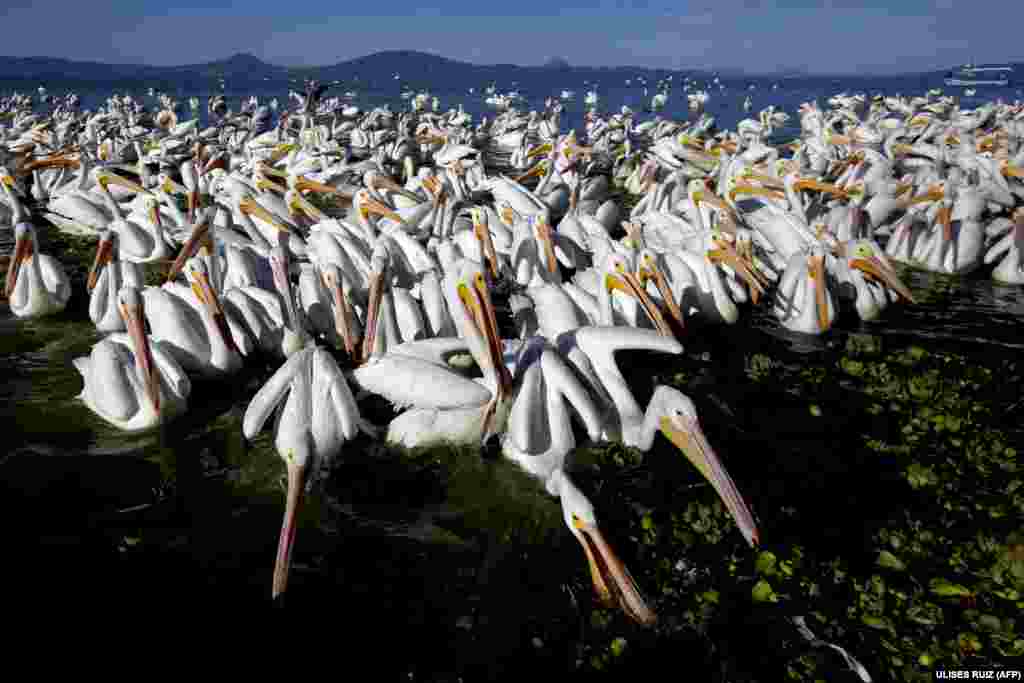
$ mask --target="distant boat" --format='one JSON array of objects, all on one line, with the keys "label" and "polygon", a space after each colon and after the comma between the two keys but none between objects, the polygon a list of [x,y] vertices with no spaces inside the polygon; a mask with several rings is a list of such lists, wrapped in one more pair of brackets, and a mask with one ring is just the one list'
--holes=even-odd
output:
[{"label": "distant boat", "polygon": [[1005,87],[1009,85],[1011,76],[1013,72],[1013,67],[1009,65],[978,66],[971,64],[966,64],[955,70],[947,73],[944,81],[947,86],[976,86],[980,85]]}]

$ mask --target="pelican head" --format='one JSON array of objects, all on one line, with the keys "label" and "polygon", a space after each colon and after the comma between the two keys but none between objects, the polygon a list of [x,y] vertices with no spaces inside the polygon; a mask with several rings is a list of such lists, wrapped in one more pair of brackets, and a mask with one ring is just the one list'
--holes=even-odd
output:
[{"label": "pelican head", "polygon": [[647,293],[624,255],[612,252],[609,258],[604,280],[605,291],[610,295],[612,291],[617,290],[636,299],[644,310],[657,330],[666,336],[673,336],[672,331],[656,304]]},{"label": "pelican head", "polygon": [[291,229],[261,205],[252,197],[246,194],[238,198],[238,210],[246,216],[255,216],[282,233],[291,233]]},{"label": "pelican head", "polygon": [[140,185],[130,180],[101,167],[94,170],[93,175],[95,181],[103,190],[107,190],[109,185],[114,184],[125,188],[140,194],[150,194],[147,190]]},{"label": "pelican head", "polygon": [[36,238],[35,229],[31,223],[22,222],[15,225],[15,245],[13,255],[9,261],[5,284],[5,297],[9,299],[14,291],[22,265],[32,257],[35,250]]},{"label": "pelican head", "polygon": [[660,431],[675,445],[712,485],[748,542],[752,546],[756,546],[760,540],[755,521],[751,512],[728,473],[707,440],[700,426],[695,406],[691,400],[676,389],[662,385],[657,387],[651,401],[660,418],[659,423]]},{"label": "pelican head", "polygon": [[186,278],[199,301],[213,317],[216,327],[228,349],[240,353],[228,326],[224,311],[218,296],[211,284],[207,267],[203,260],[196,258],[191,258],[186,263],[184,269]]},{"label": "pelican head", "polygon": [[874,281],[894,291],[902,298],[911,303],[916,303],[910,290],[900,279],[880,248],[869,240],[856,240],[851,249],[847,249],[848,262],[849,268],[859,270],[866,278]]},{"label": "pelican head", "polygon": [[368,189],[363,188],[356,192],[353,203],[360,217],[364,220],[368,220],[371,213],[381,216],[389,218],[397,222],[402,223],[403,221],[402,217],[390,208],[385,205],[374,198]]},{"label": "pelican head", "polygon": [[720,263],[728,266],[745,281],[751,293],[751,300],[756,304],[764,293],[767,285],[763,280],[753,260],[752,242],[749,231],[744,231],[742,244],[738,237],[718,230],[713,230],[711,238],[713,248],[707,252],[707,257],[714,263]]},{"label": "pelican head", "polygon": [[302,215],[316,221],[321,221],[327,219],[327,216],[308,200],[297,189],[288,189],[285,193],[284,199],[291,219],[295,220]]},{"label": "pelican head", "polygon": [[118,293],[118,307],[130,337],[136,362],[137,371],[141,374],[146,394],[150,401],[155,412],[159,415],[160,409],[159,377],[153,359],[148,337],[145,332],[143,299],[138,289],[133,286],[124,286]]},{"label": "pelican head", "polygon": [[[366,171],[364,179],[365,186],[373,190],[380,188],[384,188],[400,195],[418,204],[422,201],[421,197],[415,194],[398,184],[391,178],[384,174],[374,170]],[[334,192],[334,187],[329,189]]]},{"label": "pelican head", "polygon": [[324,286],[332,298],[336,332],[342,340],[346,351],[351,358],[355,359],[360,334],[357,327],[354,313],[343,288],[342,270],[335,263],[323,263],[316,266]]},{"label": "pelican head", "polygon": [[657,616],[647,605],[636,583],[625,566],[619,559],[605,539],[598,526],[592,504],[567,476],[559,471],[560,483],[559,495],[565,523],[582,547],[588,563],[595,592],[604,604],[617,604],[631,618],[644,625],[653,625],[657,620]]},{"label": "pelican head", "polygon": [[641,286],[641,291],[645,291],[647,281],[653,281],[664,303],[670,314],[678,336],[685,328],[685,322],[683,313],[659,264],[657,255],[652,249],[644,248],[639,251],[637,262],[637,279]]}]

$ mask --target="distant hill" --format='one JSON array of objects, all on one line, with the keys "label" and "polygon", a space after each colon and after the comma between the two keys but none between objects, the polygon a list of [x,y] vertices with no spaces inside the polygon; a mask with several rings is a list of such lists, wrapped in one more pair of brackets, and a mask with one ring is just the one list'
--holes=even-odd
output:
[{"label": "distant hill", "polygon": [[[49,57],[0,57],[0,80],[117,82],[124,81],[177,82],[206,81],[224,78],[234,86],[257,81],[311,78],[382,88],[393,82],[397,73],[401,84],[416,88],[430,88],[438,92],[451,88],[481,87],[496,81],[500,88],[527,87],[534,90],[554,91],[561,88],[581,85],[586,80],[606,83],[609,77],[628,79],[643,77],[650,82],[675,74],[693,75],[698,78],[710,77],[711,72],[682,69],[654,69],[630,66],[610,67],[571,66],[564,58],[554,57],[542,66],[492,65],[471,64],[428,53],[408,50],[389,50],[325,66],[285,66],[268,63],[250,54],[239,53],[225,59],[207,63],[176,66],[158,66],[85,62]],[[802,69],[787,68],[783,72],[759,73],[725,68],[715,72],[724,79],[761,78],[822,78],[825,74],[808,74]],[[1015,65],[1018,82],[1024,81],[1024,63]],[[944,70],[913,75],[930,76],[942,75]]]}]

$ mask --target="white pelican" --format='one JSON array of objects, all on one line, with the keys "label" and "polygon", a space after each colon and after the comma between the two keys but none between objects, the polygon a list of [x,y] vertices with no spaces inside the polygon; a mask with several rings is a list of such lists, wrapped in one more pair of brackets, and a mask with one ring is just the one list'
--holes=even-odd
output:
[{"label": "white pelican", "polygon": [[222,296],[226,306],[245,327],[256,343],[267,353],[279,354],[286,358],[301,350],[311,339],[299,317],[289,277],[287,251],[280,246],[275,246],[270,253],[270,261],[276,292],[269,292],[256,286],[236,287],[229,290]]},{"label": "white pelican", "polygon": [[541,482],[550,494],[559,498],[565,523],[582,547],[587,559],[595,591],[606,604],[616,600],[626,614],[640,623],[650,625],[656,621],[656,615],[647,605],[637,585],[601,534],[591,503],[572,481],[566,471],[566,458],[575,446],[569,409],[564,402],[569,402],[584,422],[590,437],[594,440],[600,433],[600,415],[589,394],[559,353],[544,338],[534,337],[524,344],[516,361],[515,397],[508,419],[507,433],[502,442],[503,454]]},{"label": "white pelican", "polygon": [[308,479],[320,467],[337,456],[345,442],[355,437],[363,426],[355,400],[341,371],[327,352],[310,345],[289,358],[255,395],[247,408],[243,420],[243,433],[246,439],[252,440],[263,428],[271,413],[280,405],[274,436],[275,448],[286,464],[288,484],[286,506],[275,563],[271,595],[276,599],[286,588],[296,530],[296,517]]},{"label": "white pelican", "polygon": [[626,327],[585,327],[563,335],[557,342],[559,347],[598,391],[605,396],[607,402],[602,438],[647,451],[652,447],[656,433],[661,432],[675,445],[712,485],[730,513],[744,537],[751,546],[757,545],[759,535],[754,518],[733,481],[703,434],[693,401],[674,388],[662,385],[656,387],[645,411],[640,408],[616,363],[614,354],[623,350],[643,350],[667,353],[681,353],[682,347],[676,340],[653,331]]},{"label": "white pelican", "polygon": [[826,254],[823,246],[817,244],[792,256],[780,280],[773,305],[774,314],[788,330],[810,334],[822,334],[830,329],[836,317],[837,307],[832,293],[827,284],[825,269]]},{"label": "white pelican", "polygon": [[14,252],[8,265],[4,294],[8,301],[12,313],[18,318],[33,318],[59,313],[65,309],[71,294],[71,286],[63,267],[55,258],[38,252],[36,231],[31,223],[23,222],[15,226],[15,243]]},{"label": "white pelican", "polygon": [[999,261],[992,273],[992,278],[997,281],[1009,284],[1024,284],[1024,209],[1016,209],[1010,219],[998,219],[990,224],[988,231],[992,238],[992,242],[984,257],[985,264]]},{"label": "white pelican", "polygon": [[[503,431],[511,380],[502,352],[494,310],[483,273],[476,264],[463,260],[458,278],[447,278],[445,283],[449,309],[462,336],[413,341],[394,347],[385,355],[355,370],[352,377],[362,388],[385,397],[397,406],[412,406],[389,423],[387,441],[408,447],[429,446],[444,442],[478,446],[489,436]],[[477,381],[466,379],[452,370],[446,362],[452,355],[469,351],[484,377]]]},{"label": "white pelican", "polygon": [[104,333],[125,331],[124,319],[121,313],[118,296],[122,287],[144,287],[144,275],[139,265],[120,259],[117,249],[117,233],[107,230],[100,232],[100,239],[93,264],[88,275],[87,289],[90,293],[89,314],[98,331]]},{"label": "white pelican", "polygon": [[148,287],[142,292],[153,339],[162,343],[184,369],[208,377],[219,377],[237,372],[243,366],[243,355],[247,355],[252,349],[249,337],[234,319],[226,316],[218,295],[211,285],[207,268],[202,260],[193,258],[186,263],[185,273],[193,291],[186,290],[179,295],[176,290],[185,288],[175,283],[167,283],[162,288]]},{"label": "white pelican", "polygon": [[112,425],[124,431],[139,431],[149,429],[170,421],[185,411],[192,386],[188,378],[175,359],[145,334],[143,300],[136,287],[126,286],[117,294],[118,306],[127,333],[110,334],[93,347],[89,356],[75,358],[73,363],[85,382],[80,397],[88,408]]}]

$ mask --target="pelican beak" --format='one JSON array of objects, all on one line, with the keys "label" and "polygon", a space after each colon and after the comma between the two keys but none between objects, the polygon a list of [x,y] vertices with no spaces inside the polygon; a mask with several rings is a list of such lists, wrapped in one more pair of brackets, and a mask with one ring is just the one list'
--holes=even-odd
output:
[{"label": "pelican beak", "polygon": [[799,191],[808,190],[814,190],[829,193],[838,196],[845,196],[845,192],[842,188],[830,183],[825,183],[809,179],[803,179],[795,182],[793,186],[795,190]]},{"label": "pelican beak", "polygon": [[[393,210],[382,203],[370,197],[361,204],[364,215],[371,213],[388,218],[402,224],[405,220]],[[417,202],[421,201],[421,198],[417,197]]]},{"label": "pelican beak", "polygon": [[288,179],[288,174],[284,171],[276,168],[269,164],[260,162],[258,165],[259,169],[263,174],[276,176],[284,179]]},{"label": "pelican beak", "polygon": [[1001,168],[1002,174],[1006,177],[1011,177],[1020,179],[1024,179],[1024,168],[1017,167],[1008,163],[1004,163]]},{"label": "pelican beak", "polygon": [[647,605],[636,583],[625,566],[619,559],[605,539],[596,525],[590,525],[573,516],[574,534],[585,552],[595,592],[604,604],[617,604],[631,618],[643,625],[653,625],[657,620],[657,616]]},{"label": "pelican beak", "polygon": [[309,191],[327,194],[335,194],[351,200],[352,196],[332,186],[309,179],[303,176],[299,176],[293,181],[293,188],[299,192]]},{"label": "pelican beak", "polygon": [[288,269],[287,253],[282,250],[280,257],[272,251],[269,259],[275,286],[281,298],[286,316],[285,327],[298,332],[299,323],[290,281]]},{"label": "pelican beak", "polygon": [[499,209],[498,214],[505,225],[510,227],[515,224],[516,216],[514,209],[509,205],[505,205]]},{"label": "pelican beak", "polygon": [[552,274],[558,274],[558,264],[555,253],[551,227],[546,218],[540,217],[535,222],[538,238],[541,243],[545,257],[545,261],[548,271]]},{"label": "pelican beak", "polygon": [[673,333],[660,310],[644,289],[636,277],[631,273],[620,270],[617,274],[607,273],[605,280],[605,285],[609,292],[613,290],[618,290],[637,299],[658,331],[668,337],[672,337]]},{"label": "pelican beak", "polygon": [[776,190],[784,190],[784,184],[779,178],[769,175],[749,170],[742,175],[742,177],[747,180],[753,180],[760,183],[765,187]]},{"label": "pelican beak", "polygon": [[752,301],[755,305],[764,294],[767,284],[761,279],[760,274],[750,255],[740,253],[734,246],[723,240],[716,239],[715,244],[717,248],[706,253],[711,262],[719,262],[729,266],[747,283],[751,296]]},{"label": "pelican beak", "polygon": [[663,416],[660,421],[660,430],[675,445],[712,485],[736,523],[747,542],[753,547],[759,544],[759,533],[753,515],[727,471],[707,440],[696,418],[676,416]]},{"label": "pelican beak", "polygon": [[209,233],[211,225],[210,221],[204,219],[194,225],[192,233],[182,246],[181,250],[169,269],[167,277],[168,282],[173,281],[182,270],[187,260],[196,254],[201,246],[209,244],[212,240]]},{"label": "pelican beak", "polygon": [[815,290],[815,298],[819,325],[819,329],[823,332],[827,331],[830,327],[829,314],[825,276],[824,269],[824,257],[819,255],[809,255],[808,269],[809,275]]},{"label": "pelican beak", "polygon": [[88,275],[87,284],[87,291],[90,293],[95,289],[101,269],[113,260],[113,239],[110,234],[106,234],[98,243],[96,254]]},{"label": "pelican beak", "polygon": [[850,267],[857,269],[895,291],[903,299],[912,303],[916,303],[911,292],[890,267],[876,256],[866,258],[856,258],[851,260]]},{"label": "pelican beak", "polygon": [[735,200],[737,194],[746,194],[756,196],[761,196],[776,199],[786,199],[784,192],[770,188],[762,187],[742,183],[738,183],[734,185],[729,194],[731,200]]},{"label": "pelican beak", "polygon": [[503,353],[493,304],[483,275],[477,272],[470,285],[463,281],[458,284],[456,289],[468,317],[486,343],[486,358],[476,359],[483,371],[493,373],[496,384],[496,391],[486,407],[482,416],[483,421],[482,440],[486,441],[491,435],[500,431],[501,427],[497,422],[502,419],[498,410],[505,400],[511,394],[512,379],[508,369],[503,360]]},{"label": "pelican beak", "polygon": [[903,201],[903,208],[907,208],[910,206],[921,203],[938,201],[944,198],[945,194],[941,189],[932,188],[932,189],[925,193],[908,199]]},{"label": "pelican beak", "polygon": [[158,204],[154,203],[149,210],[149,218],[153,225],[157,227],[159,233],[162,229],[162,218],[159,206]]},{"label": "pelican beak", "polygon": [[22,234],[17,237],[13,256],[10,261],[8,267],[5,285],[5,297],[10,298],[14,291],[22,264],[32,257],[34,250],[33,240],[26,234]]},{"label": "pelican beak", "polygon": [[526,159],[531,159],[538,156],[549,154],[553,149],[552,143],[544,143],[529,150],[526,154]]},{"label": "pelican beak", "polygon": [[241,212],[249,216],[254,216],[259,218],[281,232],[287,233],[291,232],[290,228],[284,225],[273,215],[251,197],[244,197],[240,200],[239,207]]},{"label": "pelican beak", "polygon": [[143,376],[146,393],[155,411],[159,415],[160,409],[159,377],[153,360],[149,340],[145,331],[144,318],[141,306],[135,305],[121,305],[121,314],[131,340],[134,354],[138,362]]},{"label": "pelican beak", "polygon": [[936,223],[942,225],[944,238],[947,242],[951,242],[953,239],[953,232],[951,216],[952,214],[952,208],[944,206],[937,211]]},{"label": "pelican beak", "polygon": [[307,470],[305,465],[299,465],[288,460],[287,467],[288,486],[285,511],[278,546],[273,577],[272,594],[272,599],[276,600],[286,589],[296,531],[296,525],[297,515],[302,501],[306,480]]},{"label": "pelican beak", "polygon": [[479,241],[481,250],[488,264],[490,274],[493,279],[497,279],[499,273],[497,255],[493,242],[492,236],[487,225],[483,222],[481,209],[473,209],[472,216],[474,229],[474,233]]},{"label": "pelican beak", "polygon": [[228,348],[234,351],[239,352],[227,323],[224,311],[217,295],[213,289],[205,272],[200,272],[192,283],[192,289],[201,303],[206,306],[212,315],[216,326]]},{"label": "pelican beak", "polygon": [[683,314],[662,271],[652,259],[645,258],[643,264],[638,271],[638,281],[642,290],[646,293],[645,285],[648,280],[653,280],[668,310],[674,324],[676,336],[681,337],[685,327],[685,323]]},{"label": "pelican beak", "polygon": [[546,172],[546,163],[544,159],[536,164],[527,171],[514,179],[515,182],[520,183],[532,177],[538,177],[542,175]]},{"label": "pelican beak", "polygon": [[369,291],[365,322],[365,328],[363,340],[362,358],[364,363],[370,359],[375,349],[380,310],[385,286],[385,272],[372,272],[369,277]]},{"label": "pelican beak", "polygon": [[150,194],[147,190],[140,185],[132,181],[113,173],[103,173],[97,178],[98,183],[105,189],[111,184],[119,185],[137,193],[144,194]]},{"label": "pelican beak", "polygon": [[358,333],[354,328],[353,322],[354,318],[353,312],[349,303],[343,292],[337,266],[329,266],[327,271],[323,271],[321,276],[325,287],[330,293],[332,297],[336,332],[341,337],[346,351],[351,358],[355,359],[358,342]]},{"label": "pelican beak", "polygon": [[[422,202],[422,198],[403,187],[390,178],[382,175],[376,175],[372,183],[374,188],[383,187],[417,203]],[[331,188],[332,193],[335,190]]]}]

